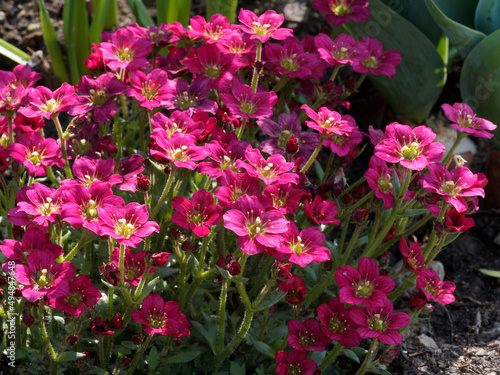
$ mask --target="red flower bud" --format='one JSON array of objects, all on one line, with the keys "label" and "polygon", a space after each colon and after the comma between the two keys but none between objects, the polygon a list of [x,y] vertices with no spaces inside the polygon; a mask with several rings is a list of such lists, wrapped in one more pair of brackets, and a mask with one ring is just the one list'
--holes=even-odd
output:
[{"label": "red flower bud", "polygon": [[168,262],[170,253],[165,252],[161,252],[161,253],[154,254],[152,255],[153,265],[155,267],[160,267],[164,265],[164,264]]},{"label": "red flower bud", "polygon": [[142,173],[137,176],[137,186],[138,190],[142,192],[146,192],[149,191],[150,187],[150,183],[149,179]]},{"label": "red flower bud", "polygon": [[78,336],[73,334],[71,335],[67,338],[67,340],[68,344],[72,346],[74,346],[78,341]]},{"label": "red flower bud", "polygon": [[299,147],[297,138],[293,135],[292,135],[286,144],[286,152],[291,155],[297,154]]},{"label": "red flower bud", "polygon": [[28,314],[22,318],[23,321],[26,326],[31,326],[35,321],[34,317],[30,314]]},{"label": "red flower bud", "polygon": [[110,329],[115,330],[123,329],[123,322],[120,311],[111,319],[109,326],[110,326]]}]

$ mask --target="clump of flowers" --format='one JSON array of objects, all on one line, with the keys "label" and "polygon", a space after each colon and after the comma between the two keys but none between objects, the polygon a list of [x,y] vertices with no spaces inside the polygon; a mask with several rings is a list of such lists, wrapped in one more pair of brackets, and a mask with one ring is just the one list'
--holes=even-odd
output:
[{"label": "clump of flowers", "polygon": [[[7,236],[1,243],[2,269],[16,286],[4,290],[9,296],[7,318],[25,322],[16,337],[28,338],[18,344],[47,357],[52,373],[78,368],[83,373],[134,371],[192,372],[198,369],[229,371],[244,362],[255,373],[306,374],[330,373],[339,353],[353,359],[355,346],[370,347],[357,374],[386,371],[378,347],[399,345],[403,331],[431,301],[443,304],[453,303],[454,283],[441,280],[428,266],[450,239],[474,225],[472,217],[488,180],[464,166],[450,169],[445,149],[430,128],[392,122],[383,131],[370,128],[368,138],[349,112],[349,94],[358,89],[367,74],[394,76],[401,58],[399,52],[385,49],[374,37],[357,40],[349,34],[329,36],[323,33],[298,40],[291,29],[283,28],[284,17],[271,10],[259,15],[242,9],[236,25],[220,14],[207,21],[198,16],[192,18],[188,29],[177,23],[145,28],[136,24],[103,35],[106,41],[95,45],[87,64],[94,76],[83,76],[76,88],[66,83],[54,91],[34,84],[40,77],[27,66],[0,73],[0,169],[2,230]],[[351,20],[357,22],[369,19],[368,0],[315,0],[313,4],[335,28]],[[452,127],[465,134],[489,138],[495,125],[476,116],[466,104],[443,105]],[[352,182],[347,170],[369,141],[375,150],[360,180]],[[405,292],[396,279],[403,275],[418,288],[407,311],[394,312],[395,301]],[[409,236],[428,222],[432,229],[427,241],[408,243]],[[395,273],[383,259],[389,250],[406,265]],[[58,140],[47,137],[49,126],[55,126]]]}]

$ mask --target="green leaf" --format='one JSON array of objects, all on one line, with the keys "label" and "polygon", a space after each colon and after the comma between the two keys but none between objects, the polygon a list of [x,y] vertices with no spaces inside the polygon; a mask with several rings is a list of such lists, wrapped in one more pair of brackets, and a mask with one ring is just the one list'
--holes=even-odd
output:
[{"label": "green leaf", "polygon": [[446,238],[445,242],[443,246],[446,246],[452,242],[461,235],[462,232],[454,232],[456,233],[449,234]]},{"label": "green leaf", "polygon": [[217,13],[221,14],[227,17],[230,23],[234,23],[236,16],[236,12],[238,4],[238,0],[220,0],[218,3],[218,9]]},{"label": "green leaf", "polygon": [[121,345],[125,347],[126,348],[133,350],[137,349],[137,345],[136,345],[131,341],[121,341]]},{"label": "green leaf", "polygon": [[275,358],[276,352],[272,347],[265,343],[261,341],[256,339],[250,338],[251,344],[254,349],[270,358]]},{"label": "green leaf", "polygon": [[178,0],[156,0],[157,16],[157,20],[158,24],[163,23],[172,23],[178,21],[178,12],[179,14],[178,5]]},{"label": "green leaf", "polygon": [[394,196],[397,197],[400,195],[401,190],[401,186],[398,173],[397,173],[396,169],[393,170],[393,174],[392,183]]},{"label": "green leaf", "polygon": [[1,54],[19,64],[23,64],[23,65],[27,64],[30,58],[30,56],[26,53],[13,45],[2,39],[0,39],[0,54]]},{"label": "green leaf", "polygon": [[63,55],[55,31],[54,27],[51,22],[49,15],[44,3],[44,0],[38,0],[41,27],[45,45],[49,54],[53,71],[56,77],[62,82],[69,82],[69,79],[64,62]]},{"label": "green leaf", "polygon": [[85,355],[86,354],[77,352],[71,351],[67,351],[62,353],[57,357],[57,362],[66,362],[74,360],[85,357]]},{"label": "green leaf", "polygon": [[147,283],[143,290],[136,301],[135,302],[139,303],[148,295],[149,295],[157,283],[160,279],[158,276],[154,278],[154,279]]},{"label": "green leaf", "polygon": [[434,0],[434,2],[445,15],[452,20],[458,23],[466,26],[472,29],[476,28],[475,27],[475,21],[474,19],[475,13],[479,0]]},{"label": "green leaf", "polygon": [[150,373],[154,371],[157,367],[159,363],[159,354],[157,349],[154,345],[149,352],[149,353],[146,358],[148,365],[148,372]]},{"label": "green leaf", "polygon": [[494,277],[496,278],[500,278],[500,271],[496,270],[480,269],[479,270],[480,272],[488,276]]},{"label": "green leaf", "polygon": [[399,216],[404,217],[411,217],[429,213],[430,212],[426,209],[424,208],[422,209],[410,209],[406,210],[403,212],[399,213]]},{"label": "green leaf", "polygon": [[179,22],[185,27],[189,26],[189,22],[191,7],[192,0],[183,0],[179,2],[178,3],[178,13],[177,17]]},{"label": "green leaf", "polygon": [[230,374],[233,375],[246,375],[246,368],[245,364],[239,365],[237,362],[231,361],[230,366]]},{"label": "green leaf", "polygon": [[264,298],[255,309],[255,311],[258,311],[266,309],[274,305],[280,301],[282,299],[283,299],[286,294],[287,293],[282,292],[281,289],[277,288],[278,289],[271,290]]},{"label": "green leaf", "polygon": [[352,350],[345,348],[344,348],[341,353],[343,355],[347,357],[353,361],[357,363],[360,363],[360,360],[357,354]]},{"label": "green leaf", "polygon": [[424,0],[433,18],[448,37],[451,43],[458,51],[463,58],[466,58],[470,52],[485,36],[484,34],[466,26],[448,17],[436,4],[433,0]]},{"label": "green leaf", "polygon": [[170,356],[162,363],[169,364],[182,363],[186,363],[191,361],[195,358],[202,353],[202,350],[198,349],[194,350],[184,350],[180,353],[172,356]]},{"label": "green leaf", "polygon": [[316,160],[314,162],[314,167],[319,180],[321,181],[322,180],[324,175],[324,171],[320,163]]},{"label": "green leaf", "polygon": [[100,0],[96,2],[96,6],[94,10],[91,24],[89,34],[89,43],[96,43],[96,44],[101,42],[101,34],[105,27],[106,21],[111,8],[112,2],[114,0]]},{"label": "green leaf", "polygon": [[475,23],[476,29],[486,34],[490,34],[494,32],[500,28],[500,2],[497,0],[480,0],[477,6],[475,16]]},{"label": "green leaf", "polygon": [[211,317],[207,313],[201,312],[205,320],[205,325],[193,320],[191,322],[192,326],[194,326],[200,335],[202,335],[207,341],[209,345],[213,352],[214,352],[216,340],[218,332],[218,326]]},{"label": "green leaf", "polygon": [[219,4],[220,0],[206,0],[206,21],[208,22],[210,19],[214,14],[218,13],[219,8]]},{"label": "green leaf", "polygon": [[130,6],[139,25],[145,27],[151,26],[155,26],[155,24],[153,20],[149,14],[145,6],[142,1],[143,0],[128,0],[128,2]]},{"label": "green leaf", "polygon": [[402,61],[396,68],[396,75],[391,79],[385,76],[369,76],[369,78],[400,118],[413,120],[417,122],[424,122],[439,97],[446,79],[446,68],[442,58],[433,44],[417,27],[378,0],[371,0],[369,7],[372,15],[370,20],[360,23],[348,22],[348,29],[358,40],[367,35],[381,40],[385,50],[396,49],[402,54]]},{"label": "green leaf", "polygon": [[488,36],[477,45],[466,58],[463,65],[460,80],[460,88],[462,100],[471,106],[478,116],[486,118],[496,124],[500,124],[500,92],[499,88],[500,84],[500,71],[499,67],[500,55],[500,30]]}]

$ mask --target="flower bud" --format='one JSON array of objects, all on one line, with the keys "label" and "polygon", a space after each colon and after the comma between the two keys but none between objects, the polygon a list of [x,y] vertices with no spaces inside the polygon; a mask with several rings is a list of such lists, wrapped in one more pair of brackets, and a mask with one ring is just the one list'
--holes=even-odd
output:
[{"label": "flower bud", "polygon": [[369,210],[367,209],[359,209],[361,210],[357,210],[352,213],[351,214],[351,222],[352,222],[359,225],[363,223],[367,220],[369,212]]},{"label": "flower bud", "polygon": [[152,257],[152,261],[154,262],[151,264],[155,267],[160,267],[164,265],[164,264],[168,262],[170,253],[164,252],[160,252],[162,253],[153,254]]},{"label": "flower bud", "polygon": [[25,315],[27,316],[23,316],[22,321],[23,319],[24,324],[29,327],[30,326],[35,322],[35,321],[34,317],[30,314]]},{"label": "flower bud", "polygon": [[142,173],[137,176],[137,187],[140,192],[148,192],[150,188],[150,183],[149,179]]},{"label": "flower bud", "polygon": [[67,338],[67,340],[68,344],[72,346],[74,346],[78,341],[78,336],[73,334],[71,335]]},{"label": "flower bud", "polygon": [[123,322],[120,311],[111,319],[111,320],[109,325],[111,330],[116,330],[123,329]]},{"label": "flower bud", "polygon": [[292,135],[286,144],[286,151],[289,155],[293,155],[297,153],[299,149],[298,141],[296,137],[293,135]]}]

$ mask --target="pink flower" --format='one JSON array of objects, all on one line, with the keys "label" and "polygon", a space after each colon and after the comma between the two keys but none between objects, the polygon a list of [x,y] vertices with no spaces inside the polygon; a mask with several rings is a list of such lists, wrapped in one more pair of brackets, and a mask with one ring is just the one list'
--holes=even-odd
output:
[{"label": "pink flower", "polygon": [[210,152],[209,157],[214,161],[203,162],[199,164],[198,169],[200,174],[207,174],[212,178],[218,178],[222,176],[226,170],[237,171],[236,160],[245,160],[245,150],[249,147],[249,143],[247,141],[243,142],[237,140],[233,140],[223,148],[218,142],[212,142],[205,145],[205,146]]},{"label": "pink flower", "polygon": [[61,149],[53,138],[44,139],[41,133],[35,132],[24,133],[19,139],[17,143],[12,143],[7,147],[7,151],[12,159],[18,163],[23,164],[31,177],[36,177],[45,176],[47,173],[47,167],[55,165],[60,168],[64,168],[64,160],[61,155]]},{"label": "pink flower", "polygon": [[400,165],[411,170],[420,171],[427,167],[430,163],[441,160],[445,150],[445,146],[440,143],[433,141],[436,136],[432,130],[425,126],[418,126],[413,129],[407,125],[403,125],[395,122],[388,125],[385,130],[385,134],[386,138],[380,141],[375,147],[375,155],[386,162],[402,164]]},{"label": "pink flower", "polygon": [[355,61],[352,65],[353,71],[360,73],[370,73],[376,75],[385,75],[392,79],[396,72],[395,68],[401,61],[401,55],[399,51],[395,50],[389,50],[383,51],[383,47],[381,42],[377,39],[366,36],[358,42],[365,45],[370,55],[366,59]]},{"label": "pink flower", "polygon": [[9,87],[14,89],[21,85],[25,88],[32,88],[38,80],[42,78],[42,75],[43,74],[31,71],[29,64],[23,65],[17,65],[12,71],[6,71],[0,70],[0,90],[4,87]]},{"label": "pink flower", "polygon": [[332,152],[341,157],[347,156],[353,149],[361,143],[363,136],[361,132],[360,133],[357,127],[350,132],[345,134],[339,135],[335,134],[327,138],[324,142],[324,146],[329,148]]},{"label": "pink flower", "polygon": [[45,122],[42,116],[33,117],[31,118],[27,117],[20,113],[18,113],[13,122],[13,128],[20,130],[25,133],[33,132],[37,132],[45,126]]},{"label": "pink flower", "polygon": [[305,193],[305,191],[301,189],[294,189],[290,183],[284,184],[275,183],[266,187],[263,192],[263,195],[271,199],[273,203],[273,207],[279,210],[285,214],[298,212],[297,211],[298,204],[301,199]]},{"label": "pink flower", "polygon": [[112,119],[117,110],[117,105],[113,98],[121,94],[125,93],[127,87],[125,83],[117,79],[113,73],[108,72],[93,79],[89,76],[83,76],[78,85],[78,97],[76,101],[70,108],[68,112],[70,115],[75,116],[89,112],[91,112],[93,120],[99,123],[103,123]]},{"label": "pink flower", "polygon": [[383,306],[388,294],[395,288],[395,282],[390,276],[379,276],[379,267],[373,259],[365,257],[361,257],[358,262],[358,269],[348,265],[339,267],[335,272],[335,279],[340,289],[339,294],[342,303],[358,304],[364,303],[368,307],[372,307]]},{"label": "pink flower", "polygon": [[308,290],[305,286],[305,282],[303,278],[292,274],[289,278],[279,284],[279,286],[282,292],[286,293],[285,298],[288,302],[294,305],[299,304],[303,302],[308,291]]},{"label": "pink flower", "polygon": [[146,74],[139,70],[134,71],[130,73],[130,87],[128,87],[126,92],[129,97],[133,97],[138,101],[140,106],[151,110],[160,106],[170,99],[171,95],[167,87],[167,72],[161,69],[155,69],[146,75]]},{"label": "pink flower", "polygon": [[24,192],[23,200],[17,199],[17,213],[23,213],[28,215],[29,219],[28,223],[19,223],[10,219],[15,225],[28,225],[29,221],[41,225],[45,225],[47,222],[54,223],[57,217],[60,212],[61,206],[60,191],[46,187],[47,186],[35,182],[28,188]]},{"label": "pink flower", "polygon": [[329,110],[327,107],[320,107],[317,114],[310,106],[304,104],[301,108],[305,110],[308,117],[314,121],[306,121],[306,125],[310,128],[316,130],[321,134],[330,135],[345,135],[350,133],[357,128],[355,121],[351,116],[347,115],[341,116],[338,112]]},{"label": "pink flower", "polygon": [[[151,268],[147,269],[145,258],[148,252],[146,251],[139,251],[136,255],[129,249],[125,247],[124,262],[124,270],[123,281],[133,286],[137,286],[139,282],[145,273],[149,273],[153,274],[155,272],[155,268]],[[119,276],[119,270],[120,248],[115,248],[112,254],[112,263],[117,271]]]},{"label": "pink flower", "polygon": [[218,39],[222,38],[226,34],[231,31],[230,25],[228,19],[224,16],[220,14],[215,14],[211,16],[209,23],[206,22],[204,17],[200,16],[195,16],[190,19],[190,25],[192,29],[191,36],[199,38],[203,38],[207,43],[216,43]]},{"label": "pink flower", "polygon": [[454,208],[453,208],[445,213],[445,222],[444,224],[448,230],[448,231],[453,232],[462,232],[466,231],[472,227],[474,227],[475,223],[473,219],[465,216],[466,212],[459,212]]},{"label": "pink flower", "polygon": [[152,49],[152,42],[145,38],[137,37],[131,29],[117,29],[119,30],[112,34],[110,42],[102,42],[98,47],[101,52],[104,63],[108,68],[114,71],[121,69],[136,70],[145,66],[147,62],[146,58],[150,53]]},{"label": "pink flower", "polygon": [[76,101],[77,97],[75,93],[74,87],[65,82],[62,86],[53,92],[49,89],[43,86],[39,86],[35,88],[30,89],[29,96],[29,105],[18,110],[26,117],[34,117],[41,116],[47,119],[51,119],[53,116],[57,116],[61,112],[67,111]]},{"label": "pink flower", "polygon": [[233,79],[233,85],[231,93],[220,95],[222,101],[229,109],[232,116],[239,118],[261,118],[273,116],[273,108],[277,102],[278,98],[274,92],[254,92],[250,86],[240,83],[238,79]]},{"label": "pink flower", "polygon": [[477,186],[478,177],[471,172],[467,167],[457,167],[450,172],[442,163],[433,163],[428,166],[430,175],[421,175],[421,181],[423,187],[430,190],[443,197],[444,201],[450,204],[459,212],[463,212],[467,211],[468,207],[465,197],[473,197],[480,196],[484,198],[484,189]]},{"label": "pink flower", "polygon": [[415,242],[411,243],[410,248],[409,248],[403,236],[400,241],[400,251],[408,267],[417,275],[421,275],[424,270],[426,269],[425,264],[425,259],[422,253],[421,244]]},{"label": "pink flower", "polygon": [[275,371],[277,375],[301,374],[302,375],[314,375],[318,369],[318,367],[315,361],[311,359],[308,359],[307,353],[305,352],[293,349],[290,353],[283,351],[277,351],[275,358],[277,366]]},{"label": "pink flower", "polygon": [[46,296],[50,298],[65,297],[69,292],[69,281],[75,276],[75,267],[71,262],[57,263],[55,255],[49,251],[41,251],[35,248],[28,256],[28,260],[27,265],[20,264],[16,265],[15,272],[15,277],[18,282],[23,285],[22,294],[29,302],[34,302],[41,299]]},{"label": "pink flower", "polygon": [[289,226],[289,230],[283,235],[284,241],[282,246],[276,250],[283,253],[289,254],[289,261],[302,267],[304,267],[312,262],[317,263],[330,260],[331,255],[329,249],[323,246],[325,239],[325,235],[318,229],[314,227],[310,227],[299,231],[295,224],[292,221]]},{"label": "pink flower", "polygon": [[79,228],[83,227],[88,229],[99,235],[101,223],[100,222],[98,208],[104,204],[110,204],[116,206],[124,206],[125,202],[122,198],[114,195],[109,184],[98,181],[94,181],[87,190],[83,185],[77,184],[70,186],[62,192],[63,199],[64,203],[61,210],[61,219],[75,228]]},{"label": "pink flower", "polygon": [[297,320],[292,319],[288,321],[288,331],[289,335],[287,341],[288,346],[289,346],[300,351],[321,351],[325,350],[326,345],[330,343],[331,341],[324,333],[321,329],[320,323],[314,318],[309,318],[303,323]]},{"label": "pink flower", "polygon": [[310,222],[314,225],[319,225],[332,223],[337,225],[341,224],[339,220],[334,218],[337,214],[337,207],[335,202],[322,199],[320,195],[316,195],[312,203],[306,200],[304,203],[304,212]]},{"label": "pink flower", "polygon": [[69,291],[67,295],[60,297],[51,299],[49,303],[50,306],[58,310],[63,311],[68,314],[78,317],[88,308],[94,307],[101,297],[101,293],[99,289],[95,287],[92,287],[92,282],[89,276],[82,274],[73,279],[69,284]]},{"label": "pink flower", "polygon": [[143,165],[144,161],[144,158],[138,154],[134,154],[129,157],[121,160],[120,161],[117,172],[122,176],[123,182],[115,186],[120,190],[125,191],[137,192],[138,176],[144,169]]},{"label": "pink flower", "polygon": [[[194,121],[188,111],[181,112],[176,110],[168,117],[159,112],[153,115],[151,122],[153,130],[157,129],[161,129],[165,131],[165,133],[161,133],[166,139],[170,138],[174,133],[179,132],[185,134],[189,134],[195,137],[199,137],[204,131],[202,124]],[[157,132],[159,136],[161,132]],[[156,134],[155,137],[159,137]]]},{"label": "pink flower", "polygon": [[104,160],[100,159],[91,159],[84,157],[76,159],[73,165],[73,172],[76,178],[75,180],[65,180],[61,183],[61,187],[66,188],[71,185],[77,183],[88,187],[95,181],[105,182],[112,186],[122,182],[122,177],[118,174],[113,174],[115,164],[113,159],[108,159]]},{"label": "pink flower", "polygon": [[334,41],[326,34],[320,33],[315,38],[315,45],[321,58],[329,64],[333,66],[340,64],[344,65],[349,63],[352,65],[369,58],[369,53],[365,45],[355,41],[353,35],[341,34],[336,37]]},{"label": "pink flower", "polygon": [[[224,34],[217,42],[217,46],[223,54],[235,54],[242,57],[246,60],[241,62],[245,65],[252,64],[255,60],[255,54],[256,44],[255,40],[250,38],[252,37],[249,34],[243,33],[237,29],[234,29],[229,32]],[[252,60],[250,61],[245,61],[247,60]]]},{"label": "pink flower", "polygon": [[352,306],[351,317],[354,322],[361,326],[357,330],[362,338],[377,338],[379,341],[388,345],[398,345],[402,340],[402,336],[399,332],[395,331],[408,325],[411,319],[409,315],[403,312],[393,313],[393,303],[387,298],[382,306],[362,308],[357,306]]},{"label": "pink flower", "polygon": [[202,76],[198,76],[189,84],[184,78],[177,78],[173,80],[168,80],[165,88],[170,95],[170,98],[163,101],[162,104],[165,109],[177,109],[188,112],[191,117],[196,111],[204,111],[215,114],[217,109],[217,104],[214,100],[206,99],[210,92],[211,87],[209,78]]},{"label": "pink flower", "polygon": [[258,17],[252,12],[248,10],[241,9],[237,19],[244,25],[238,26],[242,31],[250,35],[251,39],[257,39],[264,43],[270,38],[278,40],[283,40],[293,35],[293,30],[285,28],[279,28],[284,21],[284,15],[282,14],[278,15],[275,11],[269,10]]},{"label": "pink flower", "polygon": [[417,279],[416,286],[419,291],[423,292],[428,299],[439,303],[444,305],[449,304],[455,301],[455,298],[453,294],[456,288],[455,284],[451,281],[447,281],[441,282],[439,277],[435,271],[431,269],[426,269]]},{"label": "pink flower", "polygon": [[157,334],[166,335],[174,337],[190,336],[189,328],[190,324],[185,315],[182,314],[178,303],[171,301],[165,302],[161,296],[154,293],[152,293],[145,297],[142,303],[141,310],[133,310],[131,316],[133,320],[143,325],[143,330],[149,334]]},{"label": "pink flower", "polygon": [[245,169],[248,174],[261,180],[267,185],[277,182],[282,184],[287,183],[298,183],[300,177],[295,173],[286,173],[294,168],[294,163],[289,163],[285,161],[284,157],[278,154],[272,155],[265,160],[258,149],[246,148],[245,155],[249,163],[248,164],[240,160],[236,160],[236,167]]},{"label": "pink flower", "polygon": [[159,227],[157,223],[152,221],[147,221],[149,216],[146,205],[141,205],[134,202],[122,207],[118,207],[107,204],[101,205],[98,209],[98,213],[102,223],[100,230],[100,236],[110,235],[109,236],[116,239],[119,244],[129,246],[135,247],[148,236],[155,232],[159,232]]},{"label": "pink flower", "polygon": [[355,22],[362,22],[368,20],[370,17],[370,11],[368,7],[368,0],[313,0],[313,8],[325,14],[325,21],[331,23],[336,27],[340,26],[347,23],[350,18]]},{"label": "pink flower", "polygon": [[322,324],[322,329],[323,331],[329,339],[337,341],[341,345],[349,347],[359,346],[361,339],[356,330],[357,326],[351,318],[350,315],[352,307],[345,309],[343,304],[338,297],[336,297],[331,299],[328,303],[321,304],[317,309],[318,318]]},{"label": "pink flower", "polygon": [[452,106],[448,104],[444,104],[441,106],[446,116],[453,123],[449,125],[459,131],[467,133],[477,137],[492,138],[493,134],[488,132],[496,129],[497,126],[491,122],[485,119],[476,116],[470,107],[464,103],[456,103]]},{"label": "pink flower", "polygon": [[173,214],[171,221],[185,229],[192,230],[198,237],[203,237],[210,232],[210,227],[219,223],[225,211],[222,207],[214,204],[213,195],[205,190],[198,190],[193,195],[190,201],[180,196],[173,197],[172,206],[177,212]]},{"label": "pink flower", "polygon": [[239,175],[229,169],[225,169],[217,181],[218,186],[214,193],[218,200],[220,205],[225,208],[230,208],[241,196],[246,195],[253,196],[259,193],[261,189],[259,181],[247,174]]},{"label": "pink flower", "polygon": [[284,216],[279,210],[273,209],[266,211],[266,207],[262,205],[257,196],[250,196],[244,195],[235,202],[230,210],[223,215],[224,221],[224,227],[232,231],[238,235],[238,245],[243,252],[252,255],[262,252],[267,247],[277,248],[281,246],[283,242],[283,235],[288,231],[289,223]]}]

